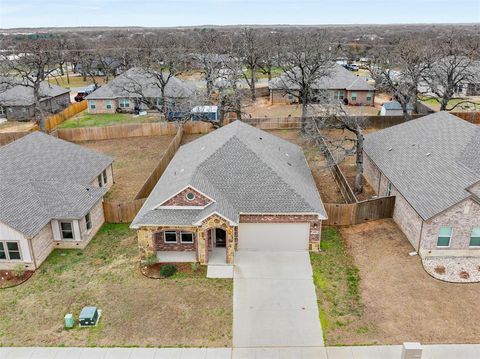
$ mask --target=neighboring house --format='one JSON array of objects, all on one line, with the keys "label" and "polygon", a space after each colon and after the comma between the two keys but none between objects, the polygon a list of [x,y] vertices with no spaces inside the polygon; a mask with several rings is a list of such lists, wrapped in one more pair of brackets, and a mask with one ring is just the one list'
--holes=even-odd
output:
[{"label": "neighboring house", "polygon": [[74,72],[82,75],[83,76],[117,76],[126,70],[125,66],[123,65],[122,61],[116,59],[111,57],[103,57],[102,61],[98,60],[93,60],[89,65],[89,69],[84,69],[82,63],[77,63],[74,67]]},{"label": "neighboring house", "polygon": [[[313,90],[320,91],[328,91],[335,100],[343,101],[345,104],[352,105],[374,106],[375,88],[368,83],[364,78],[357,76],[339,64],[335,63],[332,67],[329,76],[321,78],[313,87]],[[298,85],[291,82],[288,75],[283,74],[269,82],[270,96],[270,101],[272,104],[277,103],[293,103],[298,102],[297,94],[299,89]]]},{"label": "neighboring house", "polygon": [[11,269],[20,264],[26,269],[33,270],[39,267],[54,248],[84,248],[104,222],[103,197],[113,183],[112,158],[96,152],[40,132],[34,132],[0,148],[0,270]]},{"label": "neighboring house", "polygon": [[[91,94],[86,97],[88,104],[88,112],[93,114],[98,113],[115,113],[118,108],[124,111],[134,111],[136,106],[142,107],[141,100],[148,99],[153,104],[161,107],[161,101],[160,88],[154,76],[139,68],[132,68],[101,87]],[[175,77],[171,77],[165,88],[165,96],[169,102],[173,103],[177,102],[186,101],[195,93],[195,88],[189,84]]]},{"label": "neighboring house", "polygon": [[393,218],[402,230],[414,248],[422,258],[430,256],[480,256],[480,128],[445,112],[440,112],[366,135],[364,149],[364,176],[378,195],[396,196]]},{"label": "neighboring house", "polygon": [[[31,119],[35,116],[33,88],[21,85],[16,85],[0,93],[0,117],[5,117],[9,120],[24,120]],[[42,82],[40,88],[41,104],[42,110],[48,113],[57,113],[70,105],[70,91],[62,87],[46,82]]]},{"label": "neighboring house", "polygon": [[234,263],[234,254],[237,249],[292,250],[319,250],[321,221],[326,219],[326,213],[301,147],[239,121],[235,121],[180,148],[130,226],[138,231],[139,248],[142,259],[155,253],[161,262],[173,252],[184,252],[191,255],[190,259],[207,265],[211,256],[220,257],[227,263]]},{"label": "neighboring house", "polygon": [[[403,116],[403,110],[399,102],[395,101],[384,102],[383,104],[380,111],[380,115],[383,116]],[[412,114],[414,109],[412,104],[408,104],[407,107],[407,113]]]}]

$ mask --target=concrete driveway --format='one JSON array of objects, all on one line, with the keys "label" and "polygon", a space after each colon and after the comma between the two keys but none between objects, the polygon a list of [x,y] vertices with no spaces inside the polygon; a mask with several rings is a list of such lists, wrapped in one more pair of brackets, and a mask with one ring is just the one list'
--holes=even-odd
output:
[{"label": "concrete driveway", "polygon": [[298,347],[303,346],[307,347],[324,346],[323,339],[319,318],[316,296],[312,278],[312,271],[308,251],[253,251],[241,250],[236,253],[234,276],[234,299],[233,342],[234,348],[265,347]]}]

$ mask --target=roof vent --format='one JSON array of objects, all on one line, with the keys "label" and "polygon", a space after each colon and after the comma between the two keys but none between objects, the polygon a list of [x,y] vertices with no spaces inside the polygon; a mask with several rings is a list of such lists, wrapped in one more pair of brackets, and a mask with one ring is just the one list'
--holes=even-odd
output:
[{"label": "roof vent", "polygon": [[289,154],[287,153],[284,154],[288,157],[289,157]]},{"label": "roof vent", "polygon": [[184,172],[184,168],[183,167],[180,171],[181,173]]},{"label": "roof vent", "polygon": [[204,150],[205,148],[205,146],[201,147],[201,150]]},{"label": "roof vent", "polygon": [[261,140],[263,140],[263,138],[261,137],[258,138]]},{"label": "roof vent", "polygon": [[388,150],[388,151],[392,151],[393,149],[391,146]]},{"label": "roof vent", "polygon": [[290,166],[291,166],[293,165],[289,162],[286,163]]},{"label": "roof vent", "polygon": [[428,157],[432,154],[429,152],[425,154],[427,155],[426,156]]}]

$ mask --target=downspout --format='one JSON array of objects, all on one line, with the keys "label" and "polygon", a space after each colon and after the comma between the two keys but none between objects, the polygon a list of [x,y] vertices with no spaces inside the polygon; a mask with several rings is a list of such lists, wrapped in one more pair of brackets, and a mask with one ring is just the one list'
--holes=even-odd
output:
[{"label": "downspout", "polygon": [[422,221],[420,233],[419,243],[418,245],[417,252],[419,255],[419,251],[421,243],[421,242],[423,231],[424,222],[422,218]]},{"label": "downspout", "polygon": [[37,265],[34,253],[33,254],[33,250],[31,242],[31,237],[27,239],[27,240],[29,247],[31,257],[32,257],[35,269],[35,270],[37,269]]}]

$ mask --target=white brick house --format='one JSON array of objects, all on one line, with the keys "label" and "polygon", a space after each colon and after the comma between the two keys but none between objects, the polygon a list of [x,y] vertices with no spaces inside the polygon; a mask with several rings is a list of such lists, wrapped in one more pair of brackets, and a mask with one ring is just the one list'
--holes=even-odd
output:
[{"label": "white brick house", "polygon": [[393,217],[412,245],[422,258],[433,256],[480,256],[480,128],[445,112],[439,112],[386,129],[366,136],[364,152],[365,156],[364,176],[378,195],[395,195],[396,199]]}]

